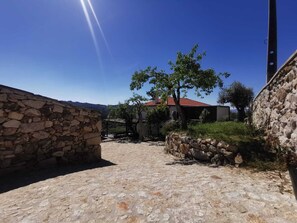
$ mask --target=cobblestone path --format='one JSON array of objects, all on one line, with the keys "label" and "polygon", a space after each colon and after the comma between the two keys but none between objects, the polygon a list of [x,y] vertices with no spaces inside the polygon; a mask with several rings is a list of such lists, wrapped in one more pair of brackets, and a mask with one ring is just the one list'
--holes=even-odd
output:
[{"label": "cobblestone path", "polygon": [[0,223],[13,222],[100,222],[104,223],[111,222],[205,222],[242,222],[266,222],[293,223],[297,222],[297,203],[291,191],[285,189],[289,185],[287,172],[280,178],[279,174],[274,172],[264,173],[253,173],[247,170],[227,167],[213,168],[201,165],[165,165],[175,160],[172,156],[164,154],[162,146],[151,146],[147,143],[136,144],[126,143],[104,142],[102,146],[102,157],[115,164],[102,167],[87,169],[79,171],[74,171],[64,175],[58,175],[23,186],[8,190],[0,194]]}]

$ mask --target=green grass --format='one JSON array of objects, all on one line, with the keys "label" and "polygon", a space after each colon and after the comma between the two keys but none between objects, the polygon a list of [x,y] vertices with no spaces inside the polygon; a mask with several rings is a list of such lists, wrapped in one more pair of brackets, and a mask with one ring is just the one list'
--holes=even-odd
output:
[{"label": "green grass", "polygon": [[247,126],[243,123],[235,122],[216,122],[214,123],[210,123],[200,124],[190,125],[188,129],[188,134],[192,136],[193,137],[198,137],[207,138],[207,137],[219,140],[222,140],[232,144],[236,144],[244,142],[248,142],[254,140],[253,132],[252,129]]},{"label": "green grass", "polygon": [[260,171],[273,170],[286,170],[286,166],[284,158],[282,154],[274,153],[269,151],[269,149],[265,148],[265,142],[263,138],[261,133],[255,131],[250,127],[243,123],[237,122],[214,122],[216,123],[195,124],[189,125],[187,134],[192,137],[197,138],[210,138],[224,141],[232,145],[234,145],[238,148],[238,152],[243,156],[244,160],[244,165],[249,168],[255,169]]}]

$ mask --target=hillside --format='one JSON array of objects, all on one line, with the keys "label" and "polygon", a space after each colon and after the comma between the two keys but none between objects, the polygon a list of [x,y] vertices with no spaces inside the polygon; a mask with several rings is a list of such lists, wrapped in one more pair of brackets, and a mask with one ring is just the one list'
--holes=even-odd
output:
[{"label": "hillside", "polygon": [[106,118],[108,114],[108,107],[107,105],[97,104],[86,103],[69,101],[64,101],[72,105],[83,108],[95,110],[100,111],[102,115],[102,118]]}]

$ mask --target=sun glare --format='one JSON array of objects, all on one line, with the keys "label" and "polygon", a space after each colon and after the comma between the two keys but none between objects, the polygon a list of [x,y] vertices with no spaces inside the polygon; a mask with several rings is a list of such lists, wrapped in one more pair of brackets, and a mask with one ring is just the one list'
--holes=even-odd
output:
[{"label": "sun glare", "polygon": [[99,29],[103,40],[110,55],[112,55],[110,50],[109,45],[105,37],[105,35],[102,28],[100,23],[96,14],[93,6],[91,2],[91,0],[87,0],[89,6],[93,15],[97,25]]},{"label": "sun glare", "polygon": [[[101,65],[101,55],[99,46],[98,41],[96,36],[94,27],[90,14],[91,11],[91,13],[97,25],[100,32],[102,38],[104,42],[109,54],[112,56],[108,43],[106,39],[102,28],[98,19],[98,17],[96,13],[92,4],[91,0],[80,0],[85,17],[91,34],[95,49],[100,63]],[[90,12],[88,10],[89,7],[90,11]]]},{"label": "sun glare", "polygon": [[93,25],[90,18],[88,11],[85,4],[84,0],[80,0],[84,14],[88,24],[89,28],[93,41],[95,48],[99,61],[101,61],[101,58],[100,51],[98,43],[94,30]]}]

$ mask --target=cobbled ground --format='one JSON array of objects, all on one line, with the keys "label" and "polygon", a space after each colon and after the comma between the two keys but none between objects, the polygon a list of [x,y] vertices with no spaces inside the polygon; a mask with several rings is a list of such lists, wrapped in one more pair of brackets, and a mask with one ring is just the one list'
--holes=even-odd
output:
[{"label": "cobbled ground", "polygon": [[268,172],[254,172],[241,168],[223,167],[213,168],[200,164],[186,165],[174,164],[174,157],[163,152],[163,147],[144,143],[130,143],[102,142],[102,155],[105,165],[77,170],[42,178],[34,181],[30,184],[25,182],[23,186],[15,186],[5,190],[0,195],[0,223],[12,222],[22,222],[26,223],[35,222],[131,222],[191,222],[196,223],[209,222],[213,223],[218,222],[238,222],[242,223],[249,222],[265,222],[274,223],[297,222],[297,203],[291,189],[288,173]]}]

